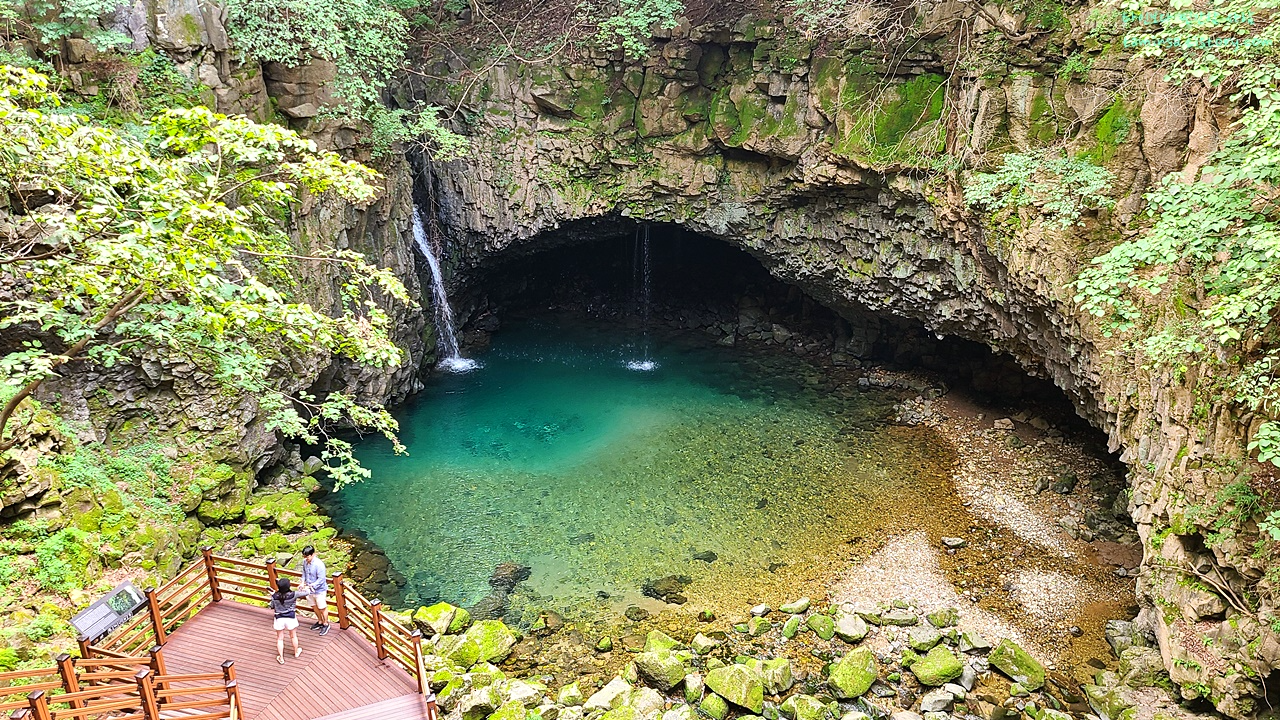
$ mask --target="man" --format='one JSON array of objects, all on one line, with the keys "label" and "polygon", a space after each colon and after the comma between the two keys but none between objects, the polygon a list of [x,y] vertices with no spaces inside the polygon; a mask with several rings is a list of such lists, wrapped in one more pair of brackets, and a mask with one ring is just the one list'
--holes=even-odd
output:
[{"label": "man", "polygon": [[303,550],[302,583],[297,593],[304,596],[309,600],[318,620],[309,629],[318,630],[320,635],[327,635],[329,628],[326,603],[328,586],[327,582],[325,565],[315,554],[315,548],[309,544]]}]

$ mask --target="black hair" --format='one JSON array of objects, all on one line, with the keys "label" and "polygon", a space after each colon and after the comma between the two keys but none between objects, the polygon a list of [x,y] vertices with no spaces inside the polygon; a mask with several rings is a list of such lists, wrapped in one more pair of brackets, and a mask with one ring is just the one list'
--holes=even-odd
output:
[{"label": "black hair", "polygon": [[287,578],[279,578],[277,581],[277,589],[273,597],[279,602],[283,602],[286,600],[286,596],[291,593],[291,581]]},{"label": "black hair", "polygon": [[308,545],[303,548],[302,553],[303,557],[314,555],[315,549],[313,545]]}]

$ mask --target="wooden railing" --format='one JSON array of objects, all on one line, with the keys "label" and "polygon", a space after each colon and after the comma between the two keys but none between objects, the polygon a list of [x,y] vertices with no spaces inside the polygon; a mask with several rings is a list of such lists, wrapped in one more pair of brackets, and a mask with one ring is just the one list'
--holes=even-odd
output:
[{"label": "wooden railing", "polygon": [[[242,709],[233,662],[224,662],[219,672],[203,674],[169,675],[154,672],[150,665],[159,655],[154,653],[148,657],[89,659],[71,659],[64,655],[58,657],[58,668],[53,671],[61,679],[5,688],[29,693],[23,700],[6,703],[2,711],[13,710],[10,718],[28,720],[166,720],[180,717],[186,720],[240,720]],[[35,673],[49,673],[48,669],[0,674],[0,681],[38,677]],[[63,676],[62,668],[69,663],[74,667],[82,667],[87,671]],[[135,665],[132,669],[120,670],[121,662]]]},{"label": "wooden railing", "polygon": [[[201,557],[158,588],[145,590],[146,609],[96,644],[80,638],[81,654],[86,657],[118,657],[136,652],[141,648],[164,645],[168,635],[209,605],[226,599],[258,606],[266,606],[281,577],[301,579],[301,571],[278,567],[273,560],[259,563],[216,555],[206,547]],[[419,693],[429,694],[423,659],[421,632],[407,627],[383,612],[380,600],[369,600],[348,584],[340,572],[331,577],[333,604],[332,611],[340,628],[354,630],[372,644],[379,659],[392,661],[415,679]],[[312,613],[311,609],[299,604],[299,612]]]},{"label": "wooden railing", "polygon": [[0,714],[28,707],[27,696],[39,691],[57,691],[64,694],[71,694],[94,686],[119,684],[126,681],[132,688],[134,675],[142,667],[162,675],[164,667],[162,649],[155,646],[148,654],[130,657],[100,658],[73,658],[64,653],[55,657],[53,666],[44,668],[0,673]]}]

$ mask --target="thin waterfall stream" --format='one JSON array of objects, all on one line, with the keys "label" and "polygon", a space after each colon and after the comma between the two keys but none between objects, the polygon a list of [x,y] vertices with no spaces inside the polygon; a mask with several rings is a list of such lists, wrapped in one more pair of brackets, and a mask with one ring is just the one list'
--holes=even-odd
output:
[{"label": "thin waterfall stream", "polygon": [[652,359],[649,333],[652,292],[652,262],[650,252],[650,227],[647,222],[637,227],[636,241],[633,264],[633,283],[637,306],[637,312],[641,321],[641,357],[627,362],[626,366],[629,370],[646,372],[656,370],[659,364]]},{"label": "thin waterfall stream", "polygon": [[452,310],[449,303],[437,255],[429,238],[419,210],[416,206],[412,215],[412,225],[415,244],[426,259],[431,272],[433,303],[436,323],[442,354],[438,366],[451,372],[463,373],[480,367],[477,361],[463,357],[457,340]]}]

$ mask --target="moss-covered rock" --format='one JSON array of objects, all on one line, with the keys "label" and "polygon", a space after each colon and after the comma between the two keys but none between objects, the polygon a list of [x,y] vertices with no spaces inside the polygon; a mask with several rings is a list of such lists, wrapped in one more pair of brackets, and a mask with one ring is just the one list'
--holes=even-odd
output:
[{"label": "moss-covered rock", "polygon": [[708,693],[698,705],[699,712],[713,720],[724,720],[727,716],[729,712],[729,707],[725,699],[713,693]]},{"label": "moss-covered rock", "polygon": [[680,642],[660,631],[655,629],[650,631],[647,635],[642,651],[668,650],[672,650],[680,646]]},{"label": "moss-covered rock", "polygon": [[1043,665],[1033,658],[1023,649],[1011,640],[1003,639],[988,656],[988,660],[992,666],[1027,689],[1033,691],[1043,687],[1045,680],[1045,671]]},{"label": "moss-covered rock", "polygon": [[458,608],[446,602],[440,602],[430,606],[421,606],[412,616],[413,622],[420,628],[431,633],[443,635],[448,631],[456,615]]},{"label": "moss-covered rock", "polygon": [[664,692],[668,692],[683,680],[686,672],[683,664],[670,649],[656,649],[642,652],[635,657],[634,661],[637,672],[643,681]]},{"label": "moss-covered rock", "polygon": [[964,668],[962,663],[946,646],[938,645],[930,650],[928,654],[920,658],[910,665],[910,670],[923,685],[932,686],[940,686],[961,676]]},{"label": "moss-covered rock", "polygon": [[510,700],[499,707],[497,711],[489,715],[489,720],[525,720],[528,716],[528,712],[524,704],[517,700]]},{"label": "moss-covered rock", "polygon": [[845,654],[841,659],[832,665],[827,683],[836,698],[844,700],[860,697],[871,687],[878,675],[878,666],[874,656],[870,649],[862,647]]},{"label": "moss-covered rock", "polygon": [[478,662],[497,661],[505,658],[518,640],[516,634],[501,621],[493,620],[485,620],[472,625],[462,637],[476,644],[478,652]]},{"label": "moss-covered rock", "polygon": [[827,705],[814,696],[800,693],[787,698],[778,709],[786,717],[792,720],[829,720],[832,714]]},{"label": "moss-covered rock", "polygon": [[585,697],[577,681],[575,681],[562,687],[557,695],[557,702],[565,706],[581,706],[585,701]]},{"label": "moss-covered rock", "polygon": [[805,624],[810,629],[822,640],[831,640],[835,635],[835,621],[829,616],[825,614],[814,614],[807,619]]},{"label": "moss-covered rock", "polygon": [[728,701],[759,715],[763,707],[764,683],[759,673],[743,665],[736,664],[711,670],[706,674],[705,683],[708,688]]},{"label": "moss-covered rock", "polygon": [[958,609],[951,607],[932,612],[925,616],[927,621],[936,628],[945,628],[952,627],[958,624],[959,620]]}]

